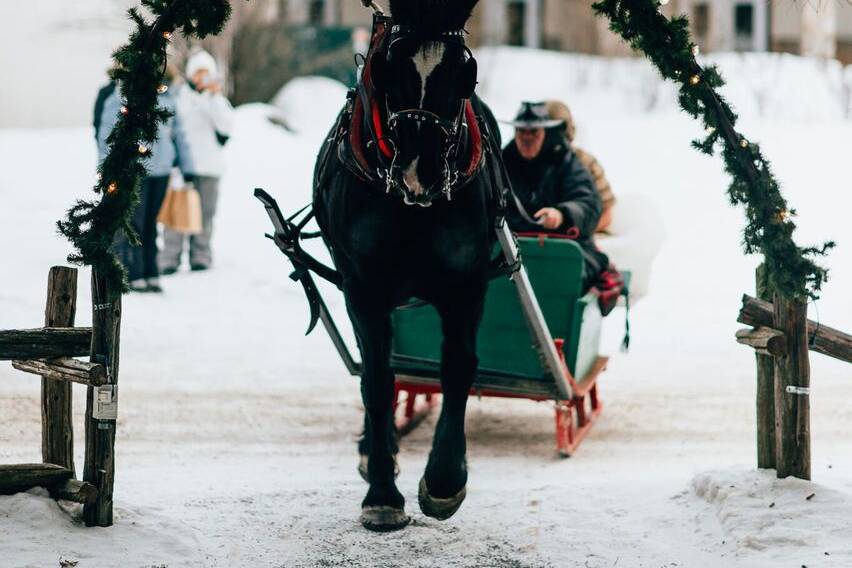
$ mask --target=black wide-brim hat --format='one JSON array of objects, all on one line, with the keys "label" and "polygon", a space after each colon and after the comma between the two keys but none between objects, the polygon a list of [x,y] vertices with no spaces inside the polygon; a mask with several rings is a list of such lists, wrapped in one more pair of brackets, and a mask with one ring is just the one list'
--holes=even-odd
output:
[{"label": "black wide-brim hat", "polygon": [[504,123],[511,125],[516,128],[526,129],[549,128],[564,125],[564,121],[560,119],[554,119],[549,116],[545,102],[532,102],[524,101],[513,120]]}]

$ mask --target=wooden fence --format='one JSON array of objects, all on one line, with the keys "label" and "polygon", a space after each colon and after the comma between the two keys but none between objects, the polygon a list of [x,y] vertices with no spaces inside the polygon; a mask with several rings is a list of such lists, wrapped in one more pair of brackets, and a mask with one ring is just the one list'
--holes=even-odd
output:
[{"label": "wooden fence", "polygon": [[[0,331],[0,360],[11,360],[15,369],[41,377],[42,464],[0,465],[0,494],[10,494],[38,486],[45,486],[54,498],[83,503],[83,519],[87,526],[111,526],[113,521],[114,447],[117,412],[117,393],[121,291],[112,289],[94,272],[92,278],[93,323],[91,328],[74,327],[77,292],[77,269],[53,266],[49,273],[44,328]],[[74,439],[72,419],[72,382],[87,386],[87,402],[85,422],[85,459],[82,480],[77,479],[73,453]],[[88,361],[73,358],[87,355]]]},{"label": "wooden fence", "polygon": [[807,305],[804,301],[787,299],[779,296],[771,297],[762,266],[757,271],[757,299],[744,294],[738,322],[753,326],[736,332],[737,341],[755,349],[757,366],[757,459],[759,468],[775,469],[779,478],[793,476],[804,479],[811,479],[810,418],[810,375],[809,350],[852,363],[852,336],[835,329],[807,319]]}]

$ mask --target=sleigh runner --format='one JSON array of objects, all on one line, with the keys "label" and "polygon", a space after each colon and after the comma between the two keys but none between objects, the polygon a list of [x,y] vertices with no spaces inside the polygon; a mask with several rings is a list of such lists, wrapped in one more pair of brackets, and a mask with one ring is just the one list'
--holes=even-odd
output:
[{"label": "sleigh runner", "polygon": [[[511,267],[511,277],[492,280],[487,293],[478,342],[479,367],[470,394],[555,402],[556,449],[563,457],[573,454],[603,410],[596,384],[609,359],[599,353],[602,318],[595,294],[582,291],[583,258],[579,245],[569,239],[538,237],[515,237],[501,219],[496,229],[504,267]],[[430,304],[415,302],[397,308],[392,315],[393,336],[391,366],[396,382],[396,423],[398,431],[403,435],[415,428],[437,404],[440,392],[441,344],[440,317]],[[362,365],[352,355],[313,281],[312,271],[339,286],[333,270],[321,264],[302,250],[299,242],[304,236],[301,231],[311,214],[298,223],[282,215],[274,199],[259,188],[254,194],[264,205],[275,229],[269,236],[294,264],[293,279],[302,282],[311,305],[312,323],[321,322],[350,374],[360,377]]]}]

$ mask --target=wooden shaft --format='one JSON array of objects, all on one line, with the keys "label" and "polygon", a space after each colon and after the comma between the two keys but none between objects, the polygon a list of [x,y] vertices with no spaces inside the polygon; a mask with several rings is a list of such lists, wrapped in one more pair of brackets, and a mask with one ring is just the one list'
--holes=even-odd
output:
[{"label": "wooden shaft", "polygon": [[788,387],[808,389],[810,385],[810,373],[808,349],[807,320],[807,305],[804,301],[786,298],[776,294],[774,305],[774,315],[775,327],[783,331],[787,341],[787,356],[775,358],[776,464],[777,477],[784,478],[791,475],[801,479],[811,479],[811,465],[809,399],[809,395],[788,392]]},{"label": "wooden shaft", "polygon": [[775,357],[782,356],[786,353],[786,341],[784,334],[772,328],[766,327],[760,327],[756,328],[748,328],[736,331],[736,338],[739,343],[753,347],[758,353]]},{"label": "wooden shaft", "polygon": [[[73,445],[72,398],[71,385],[66,381],[57,381],[55,370],[45,366],[41,383],[42,453],[43,463],[55,464],[67,468],[74,475],[75,471]],[[73,328],[76,314],[77,280],[77,270],[69,267],[55,266],[49,270],[47,296],[44,324],[46,328]]]},{"label": "wooden shaft", "polygon": [[96,502],[97,496],[97,489],[89,483],[74,479],[70,479],[59,484],[48,487],[51,496],[55,499],[61,499],[83,504],[92,504]]},{"label": "wooden shaft", "polygon": [[106,368],[100,364],[85,362],[70,358],[61,358],[53,360],[42,360],[12,361],[13,367],[24,372],[42,375],[53,383],[58,381],[73,382],[89,386],[99,386],[107,383]]},{"label": "wooden shaft", "polygon": [[[758,468],[767,469],[772,469],[776,468],[775,395],[775,374],[773,357],[756,352],[757,386],[756,384],[757,460]],[[758,297],[767,301],[772,299],[772,294],[769,287],[765,265],[761,264],[756,271],[756,289]]]},{"label": "wooden shaft", "polygon": [[[810,350],[844,361],[852,363],[852,335],[840,331],[822,324],[818,324],[808,319],[807,326],[808,341]],[[746,325],[777,327],[773,325],[773,306],[771,302],[759,300],[744,294],[742,301],[743,303],[737,321]]]},{"label": "wooden shaft", "polygon": [[[85,462],[83,480],[95,486],[97,490],[97,497],[94,503],[84,505],[83,518],[86,526],[111,526],[113,522],[113,490],[115,470],[114,448],[116,424],[114,420],[102,420],[95,418],[96,388],[90,386],[87,391]],[[121,289],[117,286],[111,286],[104,276],[92,270],[92,283],[93,321],[91,348],[91,361],[106,364],[111,386],[117,383],[119,371],[119,350],[121,307]]]},{"label": "wooden shaft", "polygon": [[54,464],[16,464],[14,465],[0,465],[0,494],[12,494],[38,486],[52,486],[63,482],[71,478],[73,474],[71,470]]},{"label": "wooden shaft", "polygon": [[52,358],[57,357],[71,357],[88,355],[91,341],[91,328],[78,328],[58,326],[52,326],[45,328],[18,330],[0,330],[0,360]]}]

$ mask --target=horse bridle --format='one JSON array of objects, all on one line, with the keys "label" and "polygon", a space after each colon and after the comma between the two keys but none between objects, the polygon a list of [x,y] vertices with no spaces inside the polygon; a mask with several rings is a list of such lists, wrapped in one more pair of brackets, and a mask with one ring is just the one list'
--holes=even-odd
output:
[{"label": "horse bridle", "polygon": [[[453,168],[450,164],[456,164],[462,145],[464,132],[467,127],[464,120],[466,99],[462,99],[455,117],[451,119],[446,119],[433,112],[424,109],[414,108],[391,111],[385,94],[384,104],[389,132],[384,134],[383,138],[392,151],[390,163],[385,169],[379,168],[378,173],[385,181],[387,194],[396,188],[400,189],[407,204],[411,204],[407,193],[398,187],[397,178],[399,168],[396,164],[399,153],[397,141],[389,133],[396,133],[401,123],[408,122],[418,125],[431,124],[437,127],[441,133],[443,151],[442,160],[444,165],[442,194],[451,201],[452,192],[461,177],[458,167]],[[473,59],[473,54],[464,42],[465,30],[455,30],[442,33],[435,37],[427,38],[431,42],[436,42],[459,46],[463,48],[468,58]],[[383,54],[388,57],[393,46],[396,42],[415,33],[408,26],[395,25],[391,26],[391,36]]]}]

